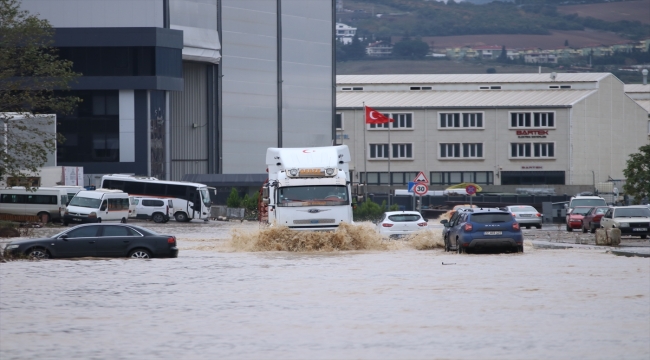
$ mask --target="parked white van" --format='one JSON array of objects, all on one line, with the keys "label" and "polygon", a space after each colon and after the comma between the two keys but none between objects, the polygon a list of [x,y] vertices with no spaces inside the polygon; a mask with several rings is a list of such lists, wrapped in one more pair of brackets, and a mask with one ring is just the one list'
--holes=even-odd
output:
[{"label": "parked white van", "polygon": [[68,200],[69,201],[80,191],[85,190],[86,189],[82,186],[61,185],[57,185],[53,187],[63,189],[67,192]]},{"label": "parked white van", "polygon": [[119,221],[126,224],[129,214],[129,195],[120,190],[98,189],[93,191],[83,190],[77,193],[68,204],[63,221],[64,225],[72,223],[78,223],[110,221]]},{"label": "parked white van", "polygon": [[38,216],[41,222],[45,223],[49,221],[61,219],[67,202],[67,194],[65,189],[61,189],[50,187],[41,187],[32,191],[22,187],[13,187],[0,189],[0,214],[28,216]]}]

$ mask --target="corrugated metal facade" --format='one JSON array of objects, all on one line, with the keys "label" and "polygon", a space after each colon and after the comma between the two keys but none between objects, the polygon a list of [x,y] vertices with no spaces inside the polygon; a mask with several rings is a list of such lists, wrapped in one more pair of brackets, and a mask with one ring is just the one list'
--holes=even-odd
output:
[{"label": "corrugated metal facade", "polygon": [[170,92],[170,119],[171,161],[171,180],[181,180],[184,174],[203,174],[208,172],[208,76],[207,65],[202,63],[184,62],[183,66],[184,92]]},{"label": "corrugated metal facade", "polygon": [[332,1],[310,0],[291,1],[283,0],[282,5],[282,81],[283,108],[282,127],[282,147],[310,147],[331,145],[332,131],[332,27]]}]

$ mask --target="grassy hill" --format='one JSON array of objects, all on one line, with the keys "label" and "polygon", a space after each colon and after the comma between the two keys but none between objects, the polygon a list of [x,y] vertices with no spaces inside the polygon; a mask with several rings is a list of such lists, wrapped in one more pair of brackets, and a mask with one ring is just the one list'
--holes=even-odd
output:
[{"label": "grassy hill", "polygon": [[[491,34],[532,34],[545,35],[554,30],[566,31],[571,30],[579,31],[590,29],[614,32],[626,38],[635,39],[650,37],[650,19],[642,22],[635,19],[641,18],[650,4],[649,0],[622,2],[607,4],[589,4],[574,6],[575,12],[565,11],[552,0],[518,0],[518,3],[496,2],[480,5],[469,3],[444,2],[416,0],[344,0],[344,6],[346,10],[337,14],[340,21],[358,28],[358,33],[381,38],[387,38],[393,36],[445,36]],[[625,11],[618,11],[616,16],[606,14],[620,4],[624,4]],[[628,20],[618,20],[628,12],[636,13]]]}]

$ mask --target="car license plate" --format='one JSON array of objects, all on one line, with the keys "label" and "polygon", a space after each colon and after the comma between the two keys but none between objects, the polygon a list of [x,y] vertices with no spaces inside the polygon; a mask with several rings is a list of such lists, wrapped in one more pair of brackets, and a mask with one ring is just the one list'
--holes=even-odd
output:
[{"label": "car license plate", "polygon": [[529,214],[521,214],[520,217],[530,217],[533,215]]},{"label": "car license plate", "polygon": [[644,232],[648,230],[647,228],[633,228],[633,231],[642,231]]},{"label": "car license plate", "polygon": [[79,221],[80,222],[83,220],[80,218],[74,218],[71,220],[75,221]]},{"label": "car license plate", "polygon": [[502,235],[502,231],[486,231],[485,230],[484,235]]}]

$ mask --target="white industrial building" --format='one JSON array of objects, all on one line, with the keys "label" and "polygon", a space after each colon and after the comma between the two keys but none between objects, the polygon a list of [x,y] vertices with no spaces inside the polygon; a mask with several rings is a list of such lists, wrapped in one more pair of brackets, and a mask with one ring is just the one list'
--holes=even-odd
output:
[{"label": "white industrial building", "polygon": [[[625,93],[622,82],[610,73],[399,75],[337,75],[337,140],[351,148],[355,183],[367,183],[369,191],[378,191],[403,188],[422,170],[427,176],[432,190],[463,182],[472,182],[482,185],[486,191],[513,191],[519,187],[553,187],[557,194],[593,190],[595,183],[622,178],[628,156],[649,142],[648,111]],[[365,125],[363,104],[388,115],[395,120],[389,131],[387,125]]]}]

